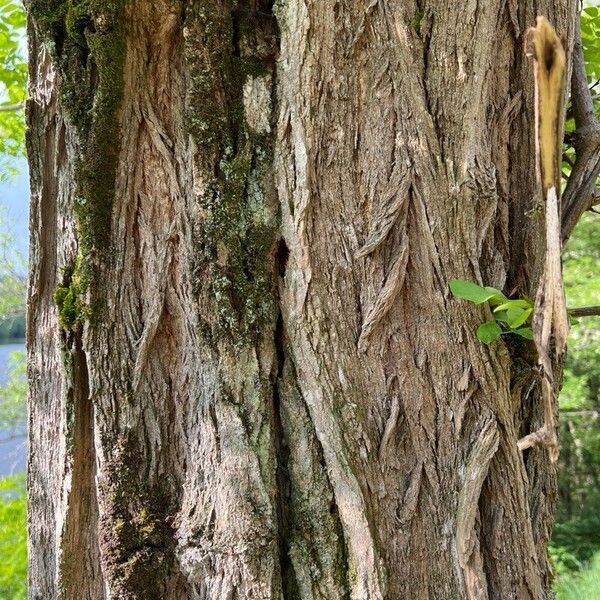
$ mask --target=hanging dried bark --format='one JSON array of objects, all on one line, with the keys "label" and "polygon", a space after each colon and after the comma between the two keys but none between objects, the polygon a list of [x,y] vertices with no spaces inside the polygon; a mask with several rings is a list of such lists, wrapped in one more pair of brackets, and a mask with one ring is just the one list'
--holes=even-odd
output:
[{"label": "hanging dried bark", "polygon": [[[542,386],[544,406],[544,424],[540,429],[519,440],[519,448],[523,450],[537,444],[547,445],[551,461],[555,463],[558,458],[558,445],[555,416],[558,390],[554,374],[554,364],[562,364],[568,332],[568,323],[561,262],[560,182],[565,101],[566,58],[562,42],[545,17],[538,17],[536,27],[528,29],[525,40],[525,53],[534,59],[536,139],[536,156],[545,204],[545,262],[536,298],[533,322],[534,337],[542,373]],[[551,360],[551,337],[554,333],[554,347],[555,361]]]}]

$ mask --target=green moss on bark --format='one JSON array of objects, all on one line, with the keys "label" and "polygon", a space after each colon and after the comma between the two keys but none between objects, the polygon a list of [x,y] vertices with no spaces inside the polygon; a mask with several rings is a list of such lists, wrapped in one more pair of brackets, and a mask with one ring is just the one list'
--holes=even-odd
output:
[{"label": "green moss on bark", "polygon": [[414,15],[410,22],[410,24],[411,28],[415,30],[420,35],[421,23],[424,15],[424,11],[419,9],[415,11]]},{"label": "green moss on bark", "polygon": [[197,148],[198,168],[205,182],[203,193],[199,197],[202,219],[197,235],[199,251],[199,287],[207,289],[215,304],[217,319],[217,333],[224,334],[238,345],[257,333],[262,323],[274,321],[274,282],[270,258],[277,233],[277,211],[274,200],[268,196],[272,189],[272,143],[270,134],[253,131],[246,123],[244,112],[244,86],[249,77],[268,76],[272,60],[273,24],[266,1],[263,10],[249,11],[238,7],[237,2],[225,2],[225,9],[212,2],[202,1],[194,4],[186,14],[187,32],[187,56],[191,65],[192,79],[188,120],[189,130]]},{"label": "green moss on bark", "polygon": [[57,288],[55,296],[61,315],[61,326],[70,329],[84,318],[93,317],[99,304],[97,292],[90,285],[95,279],[98,263],[109,256],[112,207],[115,191],[115,176],[120,148],[120,108],[123,96],[123,74],[125,50],[124,12],[126,0],[30,0],[28,7],[41,37],[50,49],[60,80],[59,84],[61,104],[67,118],[76,131],[80,157],[75,168],[76,185],[74,207],[77,224],[79,254],[68,286]]},{"label": "green moss on bark", "polygon": [[[157,484],[149,484],[144,473],[140,473],[138,465],[145,463],[139,448],[139,442],[132,433],[119,438],[114,447],[113,458],[108,460],[104,473],[109,485],[106,513],[100,524],[101,544],[108,562],[102,566],[109,572],[116,587],[113,591],[121,598],[145,598],[149,600],[163,600],[166,583],[171,579],[174,556],[174,536],[172,528],[172,515],[174,508],[170,503],[171,493]],[[166,487],[169,482],[163,482]]]},{"label": "green moss on bark", "polygon": [[78,265],[78,260],[75,265],[64,270],[62,284],[55,289],[54,295],[54,299],[59,311],[58,317],[60,327],[66,331],[75,331],[81,326],[86,317],[88,309],[82,299],[84,288],[84,284],[82,280],[82,272]]}]

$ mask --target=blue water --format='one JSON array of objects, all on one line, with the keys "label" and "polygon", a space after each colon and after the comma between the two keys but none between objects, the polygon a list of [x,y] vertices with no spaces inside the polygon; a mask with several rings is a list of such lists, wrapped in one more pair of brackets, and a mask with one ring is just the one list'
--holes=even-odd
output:
[{"label": "blue water", "polygon": [[[25,469],[26,461],[26,425],[25,422],[14,431],[6,432],[0,431],[0,477],[18,472]],[[17,351],[24,351],[26,346],[22,343],[16,344],[8,344],[0,345],[0,385],[4,385],[7,379],[10,363],[10,353]]]}]

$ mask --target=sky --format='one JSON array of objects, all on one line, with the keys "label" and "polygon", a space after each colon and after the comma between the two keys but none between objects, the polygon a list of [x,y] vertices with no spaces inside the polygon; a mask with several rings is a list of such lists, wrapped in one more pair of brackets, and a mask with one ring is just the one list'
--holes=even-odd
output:
[{"label": "sky", "polygon": [[18,251],[25,256],[27,256],[28,250],[28,229],[29,207],[29,188],[27,163],[24,158],[19,160],[17,166],[19,170],[18,175],[7,182],[0,182],[0,206],[4,207],[7,218],[7,227],[14,235]]}]

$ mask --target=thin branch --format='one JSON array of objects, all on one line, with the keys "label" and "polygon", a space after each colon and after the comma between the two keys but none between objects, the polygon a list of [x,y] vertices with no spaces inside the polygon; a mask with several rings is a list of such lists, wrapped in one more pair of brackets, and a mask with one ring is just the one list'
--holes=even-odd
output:
[{"label": "thin branch", "polygon": [[594,196],[595,184],[600,172],[600,123],[596,116],[591,92],[586,77],[579,24],[577,19],[576,24],[576,36],[573,57],[573,68],[571,85],[572,107],[576,128],[571,140],[576,151],[576,158],[563,197],[562,221],[561,225],[563,241],[566,241],[582,214],[592,206],[590,199]]},{"label": "thin branch", "polygon": [[23,109],[24,107],[24,103],[17,103],[19,104],[5,105],[0,105],[0,112],[15,112]]},{"label": "thin branch", "polygon": [[566,152],[563,152],[562,159],[565,162],[572,168],[574,165],[574,161],[568,156]]},{"label": "thin branch", "polygon": [[569,316],[576,318],[594,316],[600,316],[600,306],[591,306],[587,307],[574,308],[568,309]]}]

